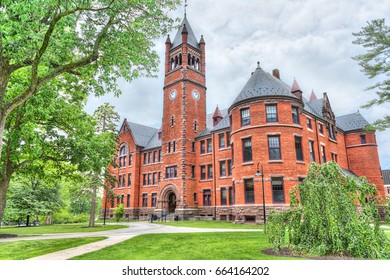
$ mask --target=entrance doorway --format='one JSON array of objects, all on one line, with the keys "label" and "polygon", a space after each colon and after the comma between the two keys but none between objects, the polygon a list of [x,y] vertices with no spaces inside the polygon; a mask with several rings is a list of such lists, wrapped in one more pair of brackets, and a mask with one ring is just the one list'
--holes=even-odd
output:
[{"label": "entrance doorway", "polygon": [[169,213],[173,213],[175,212],[176,204],[176,196],[173,192],[169,194],[168,199],[168,209]]}]

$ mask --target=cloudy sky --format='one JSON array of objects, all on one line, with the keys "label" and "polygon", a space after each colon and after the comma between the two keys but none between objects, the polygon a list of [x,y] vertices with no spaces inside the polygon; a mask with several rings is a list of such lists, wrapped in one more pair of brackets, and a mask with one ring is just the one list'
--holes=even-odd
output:
[{"label": "cloudy sky", "polygon": [[[357,32],[370,20],[378,18],[386,18],[386,25],[390,24],[390,6],[388,0],[365,1],[361,0],[340,0],[336,1],[320,0],[212,0],[188,0],[187,17],[198,40],[202,33],[206,42],[207,108],[210,114],[218,104],[220,108],[228,108],[245,84],[260,60],[262,69],[269,72],[276,68],[280,71],[282,80],[290,86],[296,77],[305,97],[309,97],[312,90],[320,97],[327,91],[334,113],[338,116],[355,112],[359,110],[370,123],[390,112],[390,104],[375,107],[371,109],[362,109],[361,106],[375,97],[375,93],[364,90],[375,82],[364,76],[357,63],[350,57],[364,52],[363,48],[351,43],[355,38],[352,33]],[[156,50],[161,57],[159,79],[140,79],[129,84],[123,81],[118,82],[124,94],[117,98],[110,95],[100,98],[90,97],[86,110],[91,113],[101,104],[108,101],[115,106],[122,119],[126,118],[130,121],[158,128],[161,124],[162,111],[163,63],[165,44],[165,37],[156,41]],[[390,130],[377,133],[382,169],[390,169]],[[183,17],[183,7],[171,15],[177,17]],[[176,29],[169,34],[174,38]]]}]

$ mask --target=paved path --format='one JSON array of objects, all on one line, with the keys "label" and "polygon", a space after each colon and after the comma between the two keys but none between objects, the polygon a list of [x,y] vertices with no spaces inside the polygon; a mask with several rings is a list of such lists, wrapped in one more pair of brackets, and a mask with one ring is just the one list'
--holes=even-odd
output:
[{"label": "paved path", "polygon": [[108,237],[107,239],[100,241],[72,248],[33,258],[30,260],[65,260],[80,255],[107,247],[131,238],[138,235],[148,233],[169,233],[192,232],[216,232],[239,231],[254,231],[252,230],[228,229],[189,228],[185,227],[167,226],[161,224],[157,224],[144,222],[136,222],[132,223],[125,223],[130,227],[117,230],[112,230],[100,232],[76,233],[50,234],[46,234],[35,236],[16,238],[12,238],[0,239],[0,242],[8,242],[24,240],[33,240],[52,239],[69,238],[92,237],[104,236]]}]

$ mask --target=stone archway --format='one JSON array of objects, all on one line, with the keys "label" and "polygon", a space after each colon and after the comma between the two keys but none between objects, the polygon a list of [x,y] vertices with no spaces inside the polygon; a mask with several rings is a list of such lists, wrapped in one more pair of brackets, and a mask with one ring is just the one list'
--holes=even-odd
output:
[{"label": "stone archway", "polygon": [[160,193],[159,200],[159,208],[161,209],[162,213],[166,213],[166,214],[170,213],[174,213],[179,203],[180,199],[178,188],[174,185],[172,184],[168,184],[170,185],[165,186]]},{"label": "stone archway", "polygon": [[176,196],[174,192],[170,192],[168,196],[168,213],[174,213],[176,208]]}]

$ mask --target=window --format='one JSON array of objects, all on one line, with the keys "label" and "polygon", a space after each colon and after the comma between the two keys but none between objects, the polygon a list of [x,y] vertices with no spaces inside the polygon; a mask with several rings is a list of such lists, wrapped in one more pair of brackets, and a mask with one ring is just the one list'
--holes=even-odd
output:
[{"label": "window", "polygon": [[157,206],[157,193],[153,193],[152,196],[152,205],[150,206],[155,207]]},{"label": "window", "polygon": [[292,120],[294,124],[300,124],[299,120],[299,116],[298,107],[293,106],[292,109]]},{"label": "window", "polygon": [[147,164],[147,154],[145,153],[142,155],[144,156],[143,163],[144,165]]},{"label": "window", "polygon": [[168,153],[171,153],[172,148],[171,147],[171,142],[168,142]]},{"label": "window", "polygon": [[283,203],[285,202],[284,197],[283,183],[283,179],[282,177],[274,178],[271,178],[272,188],[272,193],[273,203]]},{"label": "window", "polygon": [[226,205],[227,203],[227,199],[226,188],[221,188],[221,205]]},{"label": "window", "polygon": [[193,197],[194,203],[198,203],[197,193],[193,193]]},{"label": "window", "polygon": [[332,161],[337,163],[338,161],[338,155],[336,153],[332,153],[331,151],[331,155]]},{"label": "window", "polygon": [[206,178],[211,179],[213,178],[213,168],[212,164],[208,164],[210,165],[207,165],[208,177]]},{"label": "window", "polygon": [[195,165],[192,165],[191,168],[191,178],[195,178],[196,176],[195,169]]},{"label": "window", "polygon": [[366,144],[366,135],[360,135],[360,140],[361,144]]},{"label": "window", "polygon": [[244,108],[246,109],[241,109],[241,126],[245,126],[250,124],[250,112],[249,108]]},{"label": "window", "polygon": [[225,146],[225,137],[224,133],[222,133],[218,135],[219,139],[219,148],[224,148]]},{"label": "window", "polygon": [[195,146],[196,148],[195,142],[192,142],[192,150],[191,148],[192,152],[193,152],[197,151],[194,149],[196,149]]},{"label": "window", "polygon": [[323,135],[324,130],[323,132],[323,126],[324,125],[320,124],[318,125],[319,133]]},{"label": "window", "polygon": [[200,154],[205,154],[205,141],[203,140],[204,141],[200,141]]},{"label": "window", "polygon": [[228,160],[227,163],[228,161],[228,176],[232,176],[232,160]]},{"label": "window", "polygon": [[281,159],[280,142],[280,137],[278,136],[268,136],[269,155],[270,160],[279,160]]},{"label": "window", "polygon": [[325,146],[321,145],[321,151],[322,163],[326,163],[326,157]]},{"label": "window", "polygon": [[212,151],[212,140],[211,139],[207,139],[207,153],[211,153]]},{"label": "window", "polygon": [[244,179],[245,197],[245,203],[248,204],[254,203],[254,186],[253,179]]},{"label": "window", "polygon": [[153,185],[156,185],[157,183],[157,172],[154,172],[153,175]]},{"label": "window", "polygon": [[152,185],[152,173],[149,173],[148,176],[148,185]]},{"label": "window", "polygon": [[333,140],[336,140],[335,131],[334,125],[332,124],[328,124],[327,127],[329,138]]},{"label": "window", "polygon": [[194,131],[197,131],[198,129],[198,124],[197,120],[194,120]]},{"label": "window", "polygon": [[301,137],[295,136],[294,138],[295,142],[296,158],[297,161],[303,161],[303,157],[302,146],[301,139],[302,141]]},{"label": "window", "polygon": [[154,164],[156,162],[158,162],[158,151],[154,151],[153,154],[153,160]]},{"label": "window", "polygon": [[131,187],[131,180],[132,176],[131,173],[128,173],[128,180],[127,184],[128,182],[128,187]]},{"label": "window", "polygon": [[277,105],[275,104],[271,105],[266,105],[266,122],[278,122]]},{"label": "window", "polygon": [[148,155],[148,162],[149,164],[152,163],[153,160],[153,156],[152,152],[149,152]]},{"label": "window", "polygon": [[312,123],[310,118],[307,118],[307,125],[308,129],[312,129]]},{"label": "window", "polygon": [[174,116],[171,116],[170,122],[170,126],[173,127],[174,125]]},{"label": "window", "polygon": [[114,208],[114,202],[115,204],[114,199],[114,198],[111,198],[111,208]]},{"label": "window", "polygon": [[124,195],[121,195],[121,202],[119,203],[124,204]]},{"label": "window", "polygon": [[127,194],[127,202],[126,207],[129,208],[130,206],[130,194]]},{"label": "window", "polygon": [[226,132],[226,135],[227,147],[230,147],[231,143],[230,145],[230,132]]},{"label": "window", "polygon": [[201,172],[201,180],[205,180],[206,178],[206,167],[207,166],[204,165],[200,166]]},{"label": "window", "polygon": [[226,175],[226,162],[224,161],[220,161],[220,177],[225,177]]},{"label": "window", "polygon": [[120,147],[119,158],[119,167],[125,167],[126,165],[126,157],[128,152],[127,145],[122,145],[121,149]]},{"label": "window", "polygon": [[124,175],[119,175],[118,181],[119,183],[119,188],[124,188],[125,186],[126,176]]},{"label": "window", "polygon": [[142,194],[142,207],[147,207],[148,205],[148,194]]},{"label": "window", "polygon": [[233,187],[229,187],[228,191],[229,193],[229,204],[232,205],[235,203],[234,198],[234,192]]},{"label": "window", "polygon": [[169,166],[171,167],[166,167],[166,178],[176,178],[177,176],[177,166]]},{"label": "window", "polygon": [[211,190],[203,190],[203,206],[211,206]]},{"label": "window", "polygon": [[173,141],[172,144],[172,151],[175,152],[176,150],[176,141]]},{"label": "window", "polygon": [[132,166],[133,156],[131,155],[129,155],[129,166]]},{"label": "window", "polygon": [[162,150],[159,150],[159,162],[163,161],[162,160]]},{"label": "window", "polygon": [[252,149],[251,138],[247,138],[242,140],[243,152],[243,162],[251,162],[252,160]]},{"label": "window", "polygon": [[311,162],[315,162],[315,158],[314,147],[314,141],[310,140],[309,141],[309,146],[310,154],[310,158]]}]

